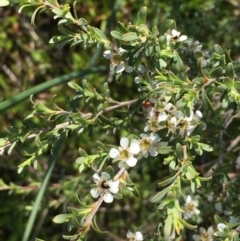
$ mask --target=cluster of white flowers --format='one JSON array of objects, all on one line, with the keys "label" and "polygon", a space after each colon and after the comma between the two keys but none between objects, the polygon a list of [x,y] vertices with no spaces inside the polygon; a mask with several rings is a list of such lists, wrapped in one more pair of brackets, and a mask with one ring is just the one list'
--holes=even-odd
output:
[{"label": "cluster of white flowers", "polygon": [[100,177],[96,172],[93,176],[93,179],[96,184],[96,188],[91,189],[90,192],[92,196],[92,197],[96,198],[103,195],[104,196],[104,200],[106,203],[110,203],[112,202],[114,198],[114,194],[118,193],[119,189],[119,182],[118,180],[114,181],[110,179],[110,175],[108,173],[104,172],[102,172]]},{"label": "cluster of white flowers", "polygon": [[211,241],[213,240],[213,236],[212,238],[214,231],[214,230],[212,226],[211,226],[206,230],[205,228],[201,227],[200,226],[199,232],[200,230],[200,235],[197,234],[193,235],[193,240],[196,241]]},{"label": "cluster of white flowers", "polygon": [[137,231],[138,232],[133,233],[129,230],[128,229],[127,236],[127,240],[130,241],[142,241],[143,240],[143,236],[141,232]]},{"label": "cluster of white flowers", "polygon": [[168,128],[168,133],[172,133],[174,135],[180,134],[182,137],[190,135],[198,124],[200,123],[200,119],[202,118],[202,114],[198,109],[195,113],[195,115],[192,111],[189,117],[183,114],[183,112],[178,110],[177,109],[172,103],[161,103],[164,105],[160,108],[157,106],[153,107],[149,107],[147,110],[147,117],[148,121],[147,124],[144,129],[145,133],[147,131],[156,132],[161,129]]},{"label": "cluster of white flowers", "polygon": [[199,215],[200,213],[201,212],[197,209],[198,205],[198,200],[195,200],[191,198],[192,197],[188,195],[188,196],[185,197],[185,198],[184,214],[183,215],[185,219],[189,219],[190,218],[194,215]]},{"label": "cluster of white flowers", "polygon": [[104,51],[103,56],[104,57],[107,59],[109,59],[111,62],[110,66],[110,70],[113,71],[115,70],[116,73],[120,73],[124,71],[131,73],[133,71],[133,67],[130,66],[124,61],[123,56],[124,53],[128,53],[126,52],[128,51],[120,47],[117,51],[113,51],[109,50]]}]

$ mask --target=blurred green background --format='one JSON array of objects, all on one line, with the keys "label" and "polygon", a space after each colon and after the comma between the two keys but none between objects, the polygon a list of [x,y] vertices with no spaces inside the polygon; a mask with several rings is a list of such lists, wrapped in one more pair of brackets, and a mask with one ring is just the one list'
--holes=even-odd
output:
[{"label": "blurred green background", "polygon": [[[27,89],[57,77],[71,72],[106,63],[102,56],[103,49],[94,55],[96,49],[92,48],[85,50],[81,45],[71,49],[67,46],[60,50],[57,46],[48,44],[51,37],[58,34],[56,23],[50,12],[39,15],[36,20],[36,27],[31,26],[30,19],[33,9],[27,7],[22,14],[18,13],[19,6],[15,5],[11,7],[0,8],[0,102],[16,95]],[[143,6],[148,6],[148,22],[157,25],[169,18],[176,20],[178,31],[185,35],[201,42],[207,47],[215,43],[227,49],[231,49],[231,55],[234,60],[240,59],[240,2],[236,0],[170,0],[166,1],[146,0],[111,1],[86,1],[78,1],[77,8],[78,16],[87,19],[92,26],[98,27],[108,35],[118,20],[125,22],[133,21],[139,9]],[[65,213],[68,205],[72,206],[77,205],[75,194],[88,195],[85,201],[92,201],[88,189],[82,189],[88,184],[93,182],[88,177],[94,172],[79,174],[75,160],[79,155],[77,150],[80,146],[90,153],[94,152],[96,139],[107,139],[101,130],[96,130],[95,135],[91,137],[82,135],[81,137],[74,135],[64,148],[63,153],[53,172],[48,189],[43,201],[29,241],[34,241],[36,236],[45,240],[58,241],[62,240],[61,235],[67,233],[65,225],[57,225],[52,222],[52,218],[59,213]],[[37,192],[47,166],[47,155],[39,160],[41,170],[37,171],[30,167],[24,170],[21,174],[17,174],[17,166],[23,161],[23,157],[15,150],[11,156],[4,155],[0,157],[0,176],[3,181],[0,186],[0,240],[17,241],[21,240]],[[151,205],[147,203],[135,202],[136,198],[132,196],[115,203],[106,208],[104,204],[98,215],[99,226],[104,230],[111,230],[107,236],[98,237],[93,231],[89,236],[94,240],[122,240],[118,237],[125,237],[127,230],[135,225],[142,225],[137,221],[145,218],[145,224],[142,230],[147,232],[153,229],[155,224],[147,221],[146,216],[150,216]],[[23,118],[32,112],[32,105],[29,99],[0,113],[0,137],[4,136],[6,132],[5,127],[12,126],[21,128]],[[41,101],[51,108],[53,95],[57,95],[55,101],[60,107],[69,108],[65,100],[72,97],[75,93],[65,83],[33,96],[34,100]],[[142,194],[144,198],[148,197],[150,188],[152,191],[157,186],[150,184],[156,181],[156,168],[163,173],[160,161],[158,166],[153,163],[151,171],[151,166],[138,165],[132,174],[132,178],[146,184],[145,190]],[[110,88],[118,90],[114,97],[119,101],[134,98],[137,89],[132,82],[122,82],[124,83],[110,82]],[[100,90],[107,74],[90,75],[86,77],[93,87]],[[108,137],[109,142],[118,144],[120,138],[119,133],[112,137]],[[67,0],[59,3],[73,3],[73,1]],[[75,81],[80,84],[81,79]]]}]

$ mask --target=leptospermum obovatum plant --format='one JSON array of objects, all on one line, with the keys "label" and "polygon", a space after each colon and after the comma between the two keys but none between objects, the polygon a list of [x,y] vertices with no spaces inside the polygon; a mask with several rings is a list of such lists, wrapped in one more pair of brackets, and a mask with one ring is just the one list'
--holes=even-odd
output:
[{"label": "leptospermum obovatum plant", "polygon": [[[239,210],[238,177],[229,175],[231,165],[234,166],[236,161],[233,154],[237,150],[237,135],[232,134],[228,137],[227,130],[239,116],[240,63],[231,60],[229,51],[223,50],[219,45],[215,45],[208,50],[204,50],[201,43],[193,40],[178,31],[175,22],[169,19],[157,26],[146,25],[147,7],[140,9],[136,22],[127,24],[118,22],[115,30],[111,31],[111,37],[107,38],[101,30],[92,26],[83,18],[78,18],[74,5],[72,12],[69,5],[61,5],[55,0],[43,1],[35,0],[21,7],[37,7],[32,16],[33,25],[37,13],[51,9],[55,19],[59,19],[58,26],[60,34],[49,41],[62,47],[67,44],[74,46],[81,43],[86,48],[104,46],[102,55],[116,80],[129,75],[137,87],[139,98],[122,102],[113,99],[107,82],[104,83],[104,93],[90,88],[85,79],[80,86],[72,81],[68,85],[77,92],[72,101],[84,99],[90,111],[89,113],[83,113],[80,108],[73,108],[69,111],[58,107],[54,110],[32,100],[34,111],[25,118],[21,131],[9,127],[9,135],[1,141],[1,153],[9,152],[20,146],[22,154],[28,157],[19,167],[19,172],[28,165],[36,165],[38,157],[42,155],[48,150],[55,150],[59,140],[68,138],[68,132],[76,132],[82,135],[91,132],[98,126],[113,133],[126,126],[140,107],[143,111],[141,120],[144,125],[139,133],[132,133],[119,139],[119,146],[112,146],[108,143],[98,142],[99,150],[94,153],[86,153],[83,149],[79,149],[80,157],[76,160],[80,172],[84,172],[87,168],[95,167],[96,173],[88,179],[93,181],[88,193],[93,197],[93,203],[86,204],[79,200],[79,208],[68,207],[69,214],[60,214],[52,220],[56,223],[67,223],[69,231],[76,230],[75,234],[63,237],[72,240],[84,240],[88,232],[92,228],[101,234],[95,219],[102,203],[118,202],[118,199],[130,192],[141,195],[141,189],[137,191],[130,174],[138,164],[151,158],[156,162],[164,158],[163,164],[169,167],[169,177],[164,179],[159,171],[158,180],[161,191],[152,193],[150,198],[152,205],[161,215],[156,224],[156,229],[144,234],[142,230],[129,230],[126,235],[126,240],[180,240],[185,237],[185,230],[190,229],[195,230],[193,240],[238,240],[239,226]],[[131,105],[135,109],[127,118],[115,117],[114,110]],[[196,160],[205,160],[210,163],[210,171],[201,173],[196,170]],[[52,123],[48,128],[35,124],[33,119],[37,116]],[[30,139],[35,139],[35,146],[30,149],[26,145]],[[216,152],[218,159],[206,152]],[[227,152],[232,152],[232,158],[228,157]],[[217,160],[207,160],[213,157]],[[114,113],[109,117],[108,112]],[[208,224],[203,222],[209,220]]]}]

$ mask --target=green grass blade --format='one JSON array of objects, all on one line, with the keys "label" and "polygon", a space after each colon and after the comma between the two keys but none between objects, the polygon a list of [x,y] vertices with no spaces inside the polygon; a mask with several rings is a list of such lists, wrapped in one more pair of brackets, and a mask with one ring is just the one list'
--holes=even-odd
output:
[{"label": "green grass blade", "polygon": [[22,241],[27,241],[31,240],[29,239],[38,211],[45,192],[54,167],[58,157],[60,153],[59,151],[62,144],[64,138],[62,137],[60,137],[57,142],[53,150],[53,154],[49,157],[49,165],[44,177],[42,184],[36,198],[33,208],[29,217],[29,219],[23,236]]},{"label": "green grass blade", "polygon": [[69,81],[75,78],[77,78],[85,76],[90,74],[99,72],[103,72],[107,70],[107,66],[100,66],[98,67],[91,67],[91,68],[80,71],[73,72],[53,79],[49,81],[43,83],[39,85],[29,89],[21,93],[16,96],[9,99],[0,103],[0,112],[5,110],[15,105],[28,98],[32,95],[42,92],[51,88],[55,86]]}]

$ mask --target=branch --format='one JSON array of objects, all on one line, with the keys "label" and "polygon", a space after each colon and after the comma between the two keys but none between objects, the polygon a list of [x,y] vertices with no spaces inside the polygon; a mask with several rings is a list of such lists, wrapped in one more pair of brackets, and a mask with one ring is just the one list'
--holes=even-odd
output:
[{"label": "branch", "polygon": [[[96,118],[103,113],[105,113],[115,109],[117,109],[124,106],[130,105],[137,102],[138,100],[139,99],[136,99],[132,100],[123,102],[119,102],[118,104],[112,106],[106,107],[106,108],[102,110],[98,113],[97,114],[95,118]],[[66,122],[60,124],[55,126],[55,128],[51,130],[49,129],[43,129],[38,132],[40,132],[44,133],[45,132],[53,131],[61,129],[66,127],[72,123]],[[0,155],[4,153],[4,151],[5,151],[11,146],[11,142],[9,141],[5,141],[7,142],[3,145],[5,146],[0,147]],[[82,114],[81,112],[81,117],[84,119],[92,118],[93,114],[89,112],[90,113]],[[37,134],[32,134],[27,137],[27,139],[32,139],[36,137],[39,133]]]}]

